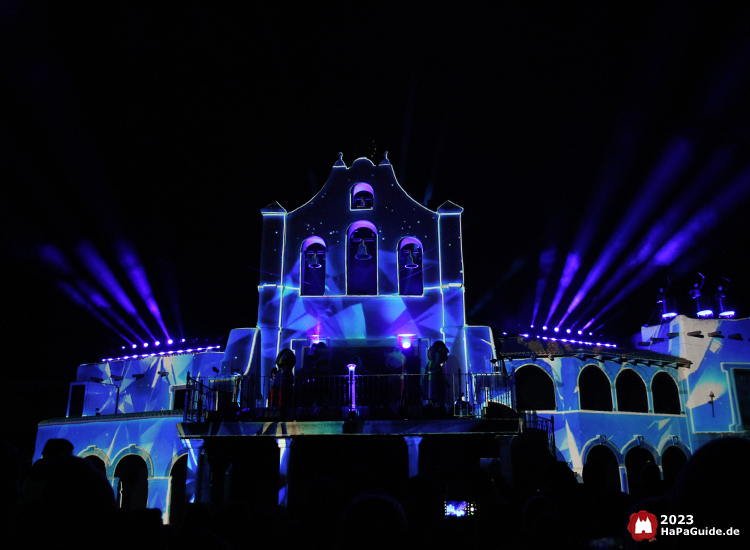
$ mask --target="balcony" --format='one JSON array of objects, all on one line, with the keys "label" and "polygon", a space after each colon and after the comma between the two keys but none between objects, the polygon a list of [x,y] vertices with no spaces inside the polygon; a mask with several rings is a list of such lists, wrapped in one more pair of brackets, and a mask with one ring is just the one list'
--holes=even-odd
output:
[{"label": "balcony", "polygon": [[517,419],[512,376],[497,374],[448,375],[441,377],[419,374],[387,375],[358,375],[353,372],[342,376],[244,377],[188,378],[184,422],[282,420],[286,421],[363,420],[407,420],[469,418]]}]

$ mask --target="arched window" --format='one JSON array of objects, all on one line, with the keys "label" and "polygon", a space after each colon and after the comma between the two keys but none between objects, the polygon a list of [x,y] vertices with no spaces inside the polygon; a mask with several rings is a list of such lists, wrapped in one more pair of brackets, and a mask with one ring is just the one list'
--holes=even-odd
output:
[{"label": "arched window", "polygon": [[618,460],[612,450],[605,445],[598,444],[591,448],[586,456],[586,462],[583,469],[583,477],[584,485],[587,485],[594,489],[604,489],[618,491],[621,489]]},{"label": "arched window", "polygon": [[367,210],[373,208],[374,198],[373,188],[368,183],[358,183],[352,187],[350,208],[353,210]]},{"label": "arched window", "polygon": [[[638,499],[642,497],[645,491],[649,489],[649,485],[653,483],[653,472],[658,476],[658,469],[653,456],[650,451],[641,446],[637,446],[630,449],[625,456],[625,461],[628,489],[628,493]],[[647,466],[650,470],[644,470]]]},{"label": "arched window", "polygon": [[399,295],[423,295],[423,250],[421,242],[417,239],[413,237],[405,237],[399,242],[398,263]]},{"label": "arched window", "polygon": [[673,378],[667,372],[659,372],[653,377],[651,386],[652,390],[654,413],[667,414],[680,414],[681,410],[679,394],[677,386]]},{"label": "arched window", "polygon": [[350,226],[348,232],[347,265],[347,295],[377,295],[377,232],[375,227],[372,223],[365,221],[357,221]]},{"label": "arched window", "polygon": [[117,490],[117,501],[120,508],[129,510],[146,508],[148,496],[148,468],[144,459],[137,455],[130,454],[123,457],[117,464],[115,470],[115,477],[119,478]]},{"label": "arched window", "polygon": [[534,410],[555,410],[556,406],[555,391],[552,379],[542,368],[534,365],[524,365],[515,372],[515,376],[517,409],[529,411]]},{"label": "arched window", "polygon": [[678,476],[688,459],[684,452],[679,447],[672,445],[663,450],[661,463],[662,465],[663,477],[666,488],[670,488],[674,486]]},{"label": "arched window", "polygon": [[639,375],[632,369],[623,369],[618,376],[616,380],[616,390],[618,406],[618,411],[627,412],[648,412],[648,402],[645,383]]},{"label": "arched window", "polygon": [[311,236],[303,242],[301,251],[300,290],[300,294],[306,296],[320,296],[325,294],[326,264],[326,246],[325,242],[322,238],[315,236]]},{"label": "arched window", "polygon": [[592,365],[588,365],[581,371],[578,382],[578,388],[580,404],[580,409],[602,411],[613,411],[611,388],[609,380],[605,373],[599,367]]}]

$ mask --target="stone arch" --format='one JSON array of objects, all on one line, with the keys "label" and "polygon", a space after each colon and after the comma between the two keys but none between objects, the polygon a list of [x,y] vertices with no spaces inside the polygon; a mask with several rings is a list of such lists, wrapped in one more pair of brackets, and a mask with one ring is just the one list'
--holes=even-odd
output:
[{"label": "stone arch", "polygon": [[649,451],[654,457],[658,465],[658,457],[660,456],[655,446],[654,446],[643,438],[642,436],[636,435],[623,447],[620,454],[624,457],[629,451],[635,447],[642,447]]},{"label": "stone arch", "polygon": [[615,379],[615,388],[617,399],[617,410],[620,412],[638,412],[645,413],[649,412],[649,403],[646,384],[642,377],[633,368],[622,368]]},{"label": "stone arch", "polygon": [[602,368],[594,364],[587,364],[579,372],[577,383],[579,398],[579,408],[585,410],[610,411],[614,410],[613,404],[612,385],[611,381]]},{"label": "stone arch", "polygon": [[615,446],[601,436],[593,441],[585,450],[583,470],[584,484],[590,485],[604,489],[621,490],[620,467],[622,459],[619,452]]},{"label": "stone arch", "polygon": [[519,410],[557,410],[557,400],[554,379],[546,369],[534,363],[527,363],[516,369],[514,374],[516,387],[516,408]]},{"label": "stone arch", "polygon": [[584,465],[588,457],[588,453],[597,445],[603,445],[613,452],[618,463],[618,465],[623,465],[624,456],[621,452],[620,449],[604,436],[602,435],[591,439],[584,444],[581,453],[582,461]]},{"label": "stone arch", "polygon": [[175,453],[166,468],[164,472],[163,477],[170,477],[172,469],[177,461],[184,456],[188,455],[189,452],[188,449],[183,449],[177,453]]},{"label": "stone arch", "polygon": [[114,477],[114,473],[118,462],[124,457],[128,455],[137,455],[144,459],[146,463],[148,471],[148,478],[154,478],[154,466],[153,461],[148,452],[134,444],[132,444],[127,447],[119,451],[110,464],[108,465],[107,472],[108,477]]},{"label": "stone arch", "polygon": [[77,457],[84,458],[91,456],[95,456],[104,462],[108,472],[110,467],[110,460],[107,454],[101,449],[100,449],[95,445],[90,445],[78,453]]}]

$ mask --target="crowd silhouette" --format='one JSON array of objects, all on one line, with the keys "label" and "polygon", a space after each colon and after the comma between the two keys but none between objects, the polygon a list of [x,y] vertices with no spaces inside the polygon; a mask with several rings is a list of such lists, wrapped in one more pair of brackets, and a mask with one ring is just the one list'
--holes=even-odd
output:
[{"label": "crowd silhouette", "polygon": [[434,550],[465,548],[551,548],[590,549],[639,547],[626,531],[629,515],[644,509],[661,518],[662,514],[691,514],[697,527],[739,528],[739,537],[673,537],[657,535],[653,548],[679,548],[696,546],[745,547],[750,531],[750,440],[739,438],[721,438],[704,445],[690,458],[672,486],[660,478],[658,468],[651,462],[642,468],[638,494],[628,494],[613,488],[600,469],[584,466],[582,484],[566,463],[536,456],[535,468],[521,471],[525,479],[508,480],[498,471],[478,468],[461,476],[462,498],[476,503],[476,515],[460,518],[445,516],[446,486],[438,476],[420,474],[407,479],[397,494],[387,494],[378,475],[365,467],[352,467],[336,479],[321,476],[309,483],[295,509],[275,506],[254,509],[244,501],[230,500],[217,507],[208,503],[189,504],[179,525],[163,525],[160,509],[119,510],[109,481],[85,459],[74,456],[72,444],[65,440],[49,440],[40,459],[25,471],[19,452],[3,441],[0,468],[2,495],[0,546],[4,548],[73,548],[94,543],[101,548],[132,548],[146,545],[157,550],[224,549],[272,549],[341,550],[345,549]]}]

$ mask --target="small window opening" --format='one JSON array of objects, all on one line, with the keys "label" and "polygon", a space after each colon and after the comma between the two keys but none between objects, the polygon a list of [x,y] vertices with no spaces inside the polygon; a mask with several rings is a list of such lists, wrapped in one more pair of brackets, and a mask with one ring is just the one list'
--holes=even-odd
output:
[{"label": "small window opening", "polygon": [[366,183],[358,183],[353,187],[351,197],[351,209],[372,209],[374,202],[374,195],[372,187]]}]

